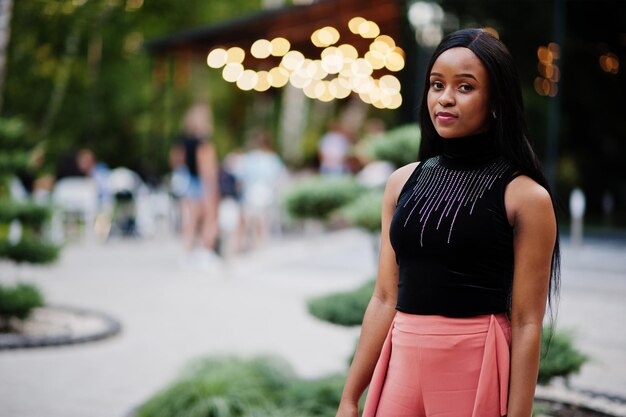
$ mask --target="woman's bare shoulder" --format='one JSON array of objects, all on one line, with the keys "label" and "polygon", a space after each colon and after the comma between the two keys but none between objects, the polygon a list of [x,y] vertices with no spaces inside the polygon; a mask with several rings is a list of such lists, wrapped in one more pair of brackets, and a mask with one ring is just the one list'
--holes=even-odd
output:
[{"label": "woman's bare shoulder", "polygon": [[547,189],[528,176],[524,175],[519,175],[511,181],[506,191],[516,200],[525,201],[529,200],[534,203],[547,201],[551,202],[551,198]]},{"label": "woman's bare shoulder", "polygon": [[419,161],[417,162],[410,163],[397,169],[389,176],[386,187],[388,195],[396,201],[404,185],[415,170],[419,164]]},{"label": "woman's bare shoulder", "polygon": [[505,196],[505,203],[509,217],[512,220],[520,215],[531,216],[544,216],[553,214],[553,208],[551,196],[547,189],[528,176],[524,175],[520,175],[512,180],[506,189]]},{"label": "woman's bare shoulder", "polygon": [[401,167],[397,169],[391,174],[389,178],[389,182],[400,182],[404,183],[408,179],[420,162],[418,160],[417,162],[413,162]]}]

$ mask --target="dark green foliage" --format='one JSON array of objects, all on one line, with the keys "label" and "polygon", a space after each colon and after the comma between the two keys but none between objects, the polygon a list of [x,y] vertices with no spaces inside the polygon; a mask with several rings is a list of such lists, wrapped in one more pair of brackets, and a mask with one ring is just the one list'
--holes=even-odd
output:
[{"label": "dark green foliage", "polygon": [[15,117],[9,118],[4,117],[0,119],[0,145],[4,149],[11,149],[15,147],[20,145],[20,141],[25,133],[25,125],[23,121],[19,118]]},{"label": "dark green foliage", "polygon": [[574,348],[572,335],[567,332],[554,332],[549,328],[545,328],[542,333],[541,348],[541,361],[538,378],[539,384],[547,384],[552,379],[559,376],[566,377],[573,373],[578,373],[583,364],[589,359]]},{"label": "dark green foliage", "polygon": [[6,174],[7,173],[13,173],[19,171],[26,170],[29,165],[29,155],[23,152],[12,152],[4,152],[0,153],[0,173]]},{"label": "dark green foliage", "polygon": [[46,264],[55,261],[58,257],[60,250],[60,246],[43,243],[39,240],[31,237],[24,237],[19,241],[15,245],[5,240],[0,240],[0,258],[7,258],[15,262],[20,263],[24,262],[38,264]]},{"label": "dark green foliage", "polygon": [[[42,226],[51,217],[51,209],[29,202],[14,202],[7,197],[8,192],[4,190],[0,195],[0,258],[6,258],[18,263],[26,262],[42,264],[51,262],[57,259],[60,248],[41,241],[39,234]],[[25,134],[25,125],[19,118],[0,118],[0,188],[6,184],[6,176],[12,175],[21,170],[24,171],[30,168],[32,153],[27,150],[22,142]],[[20,241],[14,244],[8,241],[4,232],[9,224],[14,221],[19,221],[22,227],[22,236]]]},{"label": "dark green foliage", "polygon": [[364,314],[374,289],[375,282],[373,279],[355,290],[327,295],[310,299],[308,303],[309,312],[316,317],[322,320],[341,325],[348,326],[361,325]]},{"label": "dark green foliage", "polygon": [[383,190],[374,190],[363,194],[355,200],[340,208],[338,212],[339,216],[346,219],[350,223],[355,226],[362,228],[372,233],[376,233],[380,231],[381,227],[381,214],[383,198]]},{"label": "dark green foliage", "polygon": [[43,307],[43,297],[40,291],[34,286],[26,284],[19,284],[15,286],[9,287],[0,285],[0,319],[6,322],[12,318],[16,318],[22,320],[28,318],[34,308]]},{"label": "dark green foliage", "polygon": [[6,176],[13,175],[19,171],[24,171],[28,169],[31,162],[31,155],[29,151],[25,149],[23,141],[25,133],[25,126],[22,120],[16,117],[9,118],[5,117],[0,117],[0,181],[6,181]]},{"label": "dark green foliage", "polygon": [[339,405],[341,398],[342,389],[345,381],[345,375],[335,375],[315,380],[303,380],[295,381],[285,393],[283,402],[291,408],[298,409],[305,414],[313,416],[326,416],[330,417],[334,416]]},{"label": "dark green foliage", "polygon": [[421,136],[420,128],[415,124],[409,124],[388,131],[384,133],[367,138],[361,144],[363,152],[371,159],[389,161],[397,167],[400,167],[417,160]]},{"label": "dark green foliage", "polygon": [[325,221],[333,211],[357,198],[363,192],[363,188],[351,177],[332,179],[321,177],[315,177],[294,185],[288,192],[285,198],[285,205],[290,215],[297,219],[320,219]]},{"label": "dark green foliage", "polygon": [[181,379],[152,398],[139,409],[136,417],[220,417],[243,416],[247,409],[271,404],[276,395],[287,387],[292,376],[290,369],[283,363],[275,359],[257,359],[243,361],[232,358],[212,358],[196,362]]},{"label": "dark green foliage", "polygon": [[343,378],[339,376],[310,381],[297,378],[285,363],[275,358],[263,357],[246,360],[240,360],[232,358],[211,358],[196,362],[181,379],[156,395],[139,408],[135,417],[332,417],[339,403]]},{"label": "dark green foliage", "polygon": [[242,417],[315,417],[306,413],[305,413],[297,407],[293,408],[273,406],[265,406],[261,407],[256,407],[246,410]]},{"label": "dark green foliage", "polygon": [[29,202],[27,203],[18,203],[8,200],[0,200],[0,223],[9,223],[14,220],[20,221],[23,226],[30,226],[38,228],[50,218],[52,212],[50,208]]},{"label": "dark green foliage", "polygon": [[[219,84],[209,80],[214,70],[194,71],[192,82],[159,83],[155,74],[158,63],[142,47],[143,43],[160,37],[241,16],[262,8],[259,0],[202,1],[188,0],[182,3],[169,0],[155,0],[140,2],[98,0],[80,1],[64,0],[54,1],[34,0],[30,1],[14,1],[4,87],[3,115],[21,115],[30,127],[27,139],[30,145],[42,140],[46,140],[48,169],[53,169],[57,160],[67,152],[85,146],[92,147],[100,158],[111,166],[125,166],[138,170],[160,170],[159,175],[167,169],[167,150],[179,128],[180,115],[193,98],[205,97],[210,90],[212,102],[220,104],[214,109],[219,132],[226,131],[228,136],[239,138],[244,127],[232,113],[243,114],[232,98],[236,89],[219,77]],[[134,4],[143,4],[138,10],[128,6]],[[172,61],[170,76],[175,72]],[[177,65],[176,74],[182,69]]]}]

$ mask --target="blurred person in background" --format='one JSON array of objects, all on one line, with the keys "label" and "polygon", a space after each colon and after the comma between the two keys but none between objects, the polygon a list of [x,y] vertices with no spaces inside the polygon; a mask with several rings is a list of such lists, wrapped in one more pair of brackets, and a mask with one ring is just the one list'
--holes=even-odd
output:
[{"label": "blurred person in background", "polygon": [[244,235],[247,242],[243,245],[252,248],[258,247],[267,241],[272,231],[279,227],[279,214],[278,199],[281,187],[286,177],[286,169],[281,159],[273,150],[270,134],[265,129],[257,129],[252,132],[249,142],[249,150],[237,158],[233,171],[241,185],[241,203],[243,210],[243,221]]},{"label": "blurred person in background", "polygon": [[110,203],[112,197],[108,185],[110,170],[108,166],[103,161],[98,161],[93,150],[85,148],[78,151],[76,155],[76,164],[82,175],[93,179],[96,185],[98,192],[98,201],[100,208],[101,208]]},{"label": "blurred person in background", "polygon": [[510,53],[501,41],[482,29],[465,29],[447,35],[436,48],[427,68],[419,115],[422,134],[418,161],[405,165],[392,173],[384,191],[380,252],[376,286],[364,316],[360,339],[343,391],[337,417],[358,417],[359,398],[369,385],[362,417],[531,417],[539,367],[542,327],[546,305],[558,295],[560,254],[554,205],[547,181],[530,142],[524,114],[520,80]]},{"label": "blurred person in background", "polygon": [[219,219],[220,236],[219,241],[219,253],[224,258],[243,251],[245,242],[245,228],[243,212],[241,203],[242,193],[242,186],[240,181],[236,174],[237,167],[241,158],[244,154],[244,150],[240,148],[235,148],[225,155],[220,166],[219,175],[219,183],[221,196],[218,219]]},{"label": "blurred person in background", "polygon": [[[369,156],[364,148],[357,145],[355,154],[358,159],[359,165],[358,173],[356,171],[356,178],[359,183],[367,187],[372,188],[380,187],[384,188],[388,178],[396,168],[391,162],[383,160],[376,160]],[[369,119],[364,126],[362,136],[365,139],[375,136],[384,134],[385,130],[385,122],[379,119]]]},{"label": "blurred person in background", "polygon": [[46,159],[45,146],[39,145],[31,151],[28,165],[24,168],[17,171],[15,176],[18,181],[20,193],[19,200],[29,198],[41,203],[46,202],[53,187],[54,183],[54,176],[50,174],[44,174],[41,172]]},{"label": "blurred person in background", "polygon": [[215,252],[218,235],[218,224],[217,219],[220,195],[218,177],[218,162],[214,145],[211,140],[213,133],[213,126],[210,111],[207,105],[201,104],[195,104],[186,112],[183,122],[183,131],[170,154],[170,162],[175,166],[173,176],[173,184],[180,199],[181,219],[181,229],[183,245],[186,252],[185,261],[204,270],[212,270],[219,262],[219,258]]},{"label": "blurred person in background", "polygon": [[73,177],[77,177],[84,176],[78,166],[75,149],[65,153],[59,158],[56,164],[55,169],[55,180],[58,181],[64,178]]},{"label": "blurred person in background", "polygon": [[320,139],[318,145],[318,156],[320,165],[319,170],[320,174],[326,176],[340,176],[350,173],[348,162],[348,158],[351,146],[351,142],[338,121],[332,121],[329,125],[329,129]]}]

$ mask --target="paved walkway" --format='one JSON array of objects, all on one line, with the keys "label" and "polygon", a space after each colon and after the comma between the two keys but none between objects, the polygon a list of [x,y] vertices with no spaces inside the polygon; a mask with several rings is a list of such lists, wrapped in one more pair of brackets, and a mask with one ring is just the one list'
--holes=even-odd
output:
[{"label": "paved walkway", "polygon": [[[371,239],[356,229],[283,240],[264,250],[234,259],[219,277],[182,270],[177,262],[180,252],[178,244],[170,238],[134,241],[117,241],[106,244],[89,243],[67,246],[59,263],[49,268],[25,267],[19,271],[22,278],[40,284],[50,303],[101,309],[118,318],[123,323],[123,332],[115,338],[91,344],[42,349],[0,352],[0,417],[123,417],[130,409],[173,380],[190,359],[205,355],[230,354],[245,356],[270,353],[283,356],[301,376],[314,377],[344,371],[358,334],[358,328],[343,328],[315,320],[306,311],[305,300],[313,295],[353,288],[373,275],[375,263]],[[576,329],[578,346],[595,359],[571,382],[575,387],[610,393],[626,398],[626,334],[622,318],[626,316],[626,246],[595,244],[576,251],[566,248],[564,255],[564,280],[559,325]],[[0,277],[4,278],[13,271],[10,266],[0,264]]]}]

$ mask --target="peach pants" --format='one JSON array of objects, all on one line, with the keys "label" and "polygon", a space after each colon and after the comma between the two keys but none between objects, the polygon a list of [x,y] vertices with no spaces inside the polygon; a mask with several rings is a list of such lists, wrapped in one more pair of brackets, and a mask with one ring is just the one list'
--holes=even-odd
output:
[{"label": "peach pants", "polygon": [[385,341],[370,384],[362,417],[500,417],[507,414],[508,384],[510,365],[510,324],[505,314],[487,315],[467,318],[415,315],[397,312]]}]

